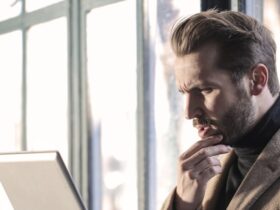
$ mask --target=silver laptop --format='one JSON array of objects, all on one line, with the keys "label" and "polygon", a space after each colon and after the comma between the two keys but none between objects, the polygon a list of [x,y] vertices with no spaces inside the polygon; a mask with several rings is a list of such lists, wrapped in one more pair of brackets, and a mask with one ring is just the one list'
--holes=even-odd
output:
[{"label": "silver laptop", "polygon": [[61,157],[58,152],[54,151],[49,152],[30,152],[10,153],[0,154],[0,210],[85,210],[82,200]]}]

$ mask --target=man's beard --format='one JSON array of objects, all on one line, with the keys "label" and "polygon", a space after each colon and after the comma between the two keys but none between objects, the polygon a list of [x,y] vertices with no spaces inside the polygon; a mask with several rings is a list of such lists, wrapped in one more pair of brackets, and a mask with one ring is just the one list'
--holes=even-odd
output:
[{"label": "man's beard", "polygon": [[233,146],[237,144],[244,135],[253,127],[255,119],[255,113],[253,105],[249,96],[245,91],[244,89],[239,89],[239,100],[230,107],[229,109],[218,123],[218,127],[222,132],[224,135],[223,143]]},{"label": "man's beard", "polygon": [[249,96],[243,88],[239,87],[238,92],[239,100],[230,107],[228,109],[226,113],[222,116],[220,120],[215,120],[205,117],[197,118],[193,120],[193,125],[195,126],[199,124],[204,125],[213,126],[217,128],[218,130],[217,134],[221,133],[223,135],[223,139],[222,143],[233,146],[237,144],[240,139],[253,127],[255,119],[255,114],[253,105]]}]

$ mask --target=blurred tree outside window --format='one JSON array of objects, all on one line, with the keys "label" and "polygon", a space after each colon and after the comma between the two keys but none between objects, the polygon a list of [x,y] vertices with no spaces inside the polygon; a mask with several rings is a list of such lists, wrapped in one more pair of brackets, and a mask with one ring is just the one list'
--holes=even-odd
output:
[{"label": "blurred tree outside window", "polygon": [[183,17],[191,15],[200,11],[200,1],[182,0],[158,0],[158,11],[157,16],[158,32],[156,40],[156,66],[155,89],[155,120],[157,144],[157,154],[156,158],[157,166],[156,174],[157,190],[157,204],[155,208],[160,209],[164,200],[175,186],[177,161],[178,156],[197,140],[197,136],[192,127],[191,122],[184,119],[184,103],[182,95],[179,94],[176,86],[173,69],[174,61],[174,56],[171,50],[169,41],[171,29],[176,20]]}]

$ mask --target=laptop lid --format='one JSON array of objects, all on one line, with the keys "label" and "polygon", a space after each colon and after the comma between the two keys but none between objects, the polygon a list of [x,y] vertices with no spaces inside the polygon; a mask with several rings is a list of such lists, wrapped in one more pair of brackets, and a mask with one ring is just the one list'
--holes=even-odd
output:
[{"label": "laptop lid", "polygon": [[[1,200],[0,209],[11,210],[86,210],[78,191],[75,186],[69,173],[60,155],[57,151],[48,151],[46,152],[30,152],[8,153],[4,153],[0,154],[0,200]],[[3,208],[1,205],[6,205]]]}]

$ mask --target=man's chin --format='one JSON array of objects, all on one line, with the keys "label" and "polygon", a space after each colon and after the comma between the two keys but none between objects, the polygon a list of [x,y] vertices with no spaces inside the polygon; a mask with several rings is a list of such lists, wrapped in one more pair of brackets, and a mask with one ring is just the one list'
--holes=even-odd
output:
[{"label": "man's chin", "polygon": [[222,141],[217,144],[222,144],[230,146],[233,146],[236,141],[236,140],[227,138],[223,133],[219,132],[214,132],[216,133],[212,133],[208,135],[199,135],[199,136],[202,140],[204,139],[208,139],[210,137],[219,136],[217,135],[222,135],[223,137]]},{"label": "man's chin", "polygon": [[205,139],[210,137],[220,135],[224,136],[222,133],[216,130],[210,129],[211,128],[207,129],[206,129],[198,131],[198,134],[201,139]]}]

